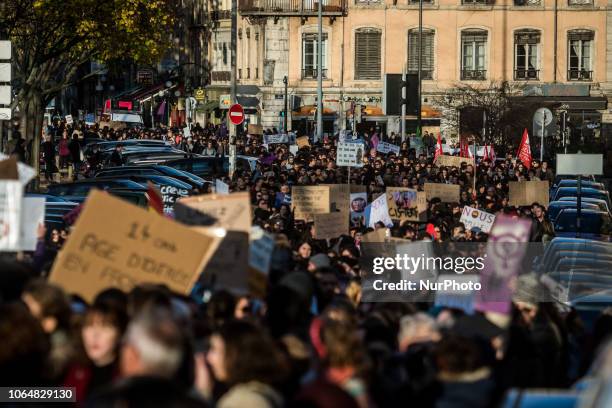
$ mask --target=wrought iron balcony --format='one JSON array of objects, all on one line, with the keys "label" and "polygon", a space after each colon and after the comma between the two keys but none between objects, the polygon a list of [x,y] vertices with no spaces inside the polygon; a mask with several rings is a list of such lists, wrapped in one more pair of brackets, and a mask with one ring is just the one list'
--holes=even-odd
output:
[{"label": "wrought iron balcony", "polygon": [[517,69],[515,70],[514,79],[517,80],[538,80],[539,78],[539,70],[533,69]]},{"label": "wrought iron balcony", "polygon": [[[318,12],[319,0],[238,0],[239,4],[239,10],[242,16],[316,16]],[[322,0],[322,12],[323,16],[332,17],[346,15],[347,9],[347,0]]]},{"label": "wrought iron balcony", "polygon": [[486,70],[465,70],[465,69],[461,71],[461,80],[485,80],[486,78]]},{"label": "wrought iron balcony", "polygon": [[575,81],[591,81],[592,79],[593,71],[585,70],[574,69],[570,69],[569,71],[568,69],[568,80]]},{"label": "wrought iron balcony", "polygon": [[[302,71],[302,78],[305,79],[317,79],[318,77],[318,72],[317,68],[303,68]],[[322,72],[322,78],[325,79],[327,78],[327,69],[323,69]]]},{"label": "wrought iron balcony", "polygon": [[[433,78],[433,70],[423,68],[421,71],[421,78],[424,80],[432,80]],[[408,74],[417,75],[418,75],[418,70],[410,70],[409,69]]]},{"label": "wrought iron balcony", "polygon": [[212,71],[211,74],[211,80],[214,82],[229,82],[231,79],[231,72],[229,71]]}]

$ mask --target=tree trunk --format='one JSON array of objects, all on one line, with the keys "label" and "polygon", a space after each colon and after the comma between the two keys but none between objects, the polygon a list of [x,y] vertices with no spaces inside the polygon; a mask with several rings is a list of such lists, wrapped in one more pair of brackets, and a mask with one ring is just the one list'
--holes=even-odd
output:
[{"label": "tree trunk", "polygon": [[30,160],[31,165],[36,171],[38,175],[40,168],[39,163],[40,148],[42,132],[42,127],[44,112],[43,95],[38,92],[32,91],[20,95],[20,102],[19,106],[20,112],[20,127],[21,137],[25,139],[27,145],[32,140],[32,148]]}]

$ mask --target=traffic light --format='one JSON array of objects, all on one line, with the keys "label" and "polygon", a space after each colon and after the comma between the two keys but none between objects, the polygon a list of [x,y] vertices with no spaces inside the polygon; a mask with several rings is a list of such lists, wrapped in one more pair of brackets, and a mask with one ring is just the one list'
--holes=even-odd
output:
[{"label": "traffic light", "polygon": [[[405,82],[402,79],[402,74],[385,74],[384,97],[384,108],[386,115],[401,115],[401,105],[406,104],[406,115],[417,115],[418,87],[418,76],[415,74],[407,74]],[[402,90],[404,87],[406,91],[405,93],[406,97],[402,99]]]}]

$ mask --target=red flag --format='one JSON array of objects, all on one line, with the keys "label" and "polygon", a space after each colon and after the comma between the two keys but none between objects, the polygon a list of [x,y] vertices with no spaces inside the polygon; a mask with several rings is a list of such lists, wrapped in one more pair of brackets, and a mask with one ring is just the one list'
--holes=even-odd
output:
[{"label": "red flag", "polygon": [[147,193],[148,199],[149,209],[163,215],[164,211],[163,199],[158,189],[149,181],[147,188]]},{"label": "red flag", "polygon": [[532,157],[530,145],[528,133],[526,128],[525,128],[519,148],[517,154],[518,159],[520,160],[527,169],[530,169],[532,160]]},{"label": "red flag", "polygon": [[489,148],[489,155],[491,162],[495,162],[496,158],[496,156],[493,145],[490,145]]},{"label": "red flag", "polygon": [[438,157],[442,155],[443,155],[443,151],[442,144],[441,135],[442,134],[438,133],[438,137],[435,151],[434,156],[434,163],[435,163]]},{"label": "red flag", "polygon": [[464,137],[462,138],[460,142],[460,157],[469,158],[470,156],[470,154],[468,144]]}]

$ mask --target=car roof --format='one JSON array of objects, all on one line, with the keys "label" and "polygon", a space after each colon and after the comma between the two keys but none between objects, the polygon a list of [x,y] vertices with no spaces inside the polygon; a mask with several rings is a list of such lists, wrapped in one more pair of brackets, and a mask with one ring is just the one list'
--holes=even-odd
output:
[{"label": "car roof", "polygon": [[184,189],[192,189],[191,185],[175,178],[170,176],[160,175],[138,175],[133,175],[104,176],[100,177],[109,180],[120,179],[126,179],[132,181],[135,179],[151,180],[154,183],[163,183]]}]

